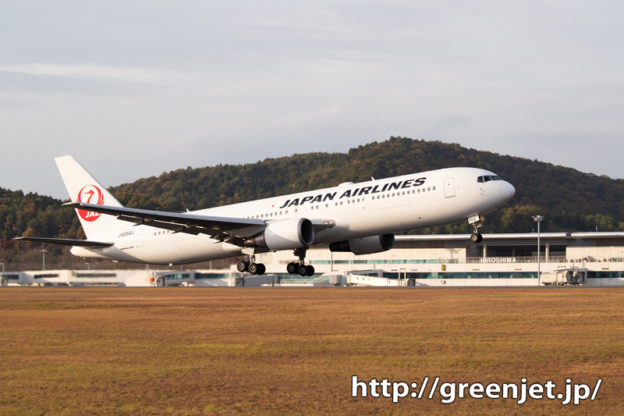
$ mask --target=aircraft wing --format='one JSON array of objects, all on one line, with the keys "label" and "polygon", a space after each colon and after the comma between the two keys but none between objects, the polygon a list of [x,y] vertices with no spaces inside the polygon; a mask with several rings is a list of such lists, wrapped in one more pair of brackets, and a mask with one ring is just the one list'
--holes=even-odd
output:
[{"label": "aircraft wing", "polygon": [[241,246],[242,240],[256,235],[263,231],[266,226],[264,221],[257,219],[250,219],[208,216],[185,213],[178,213],[111,206],[75,202],[64,204],[74,208],[114,215],[120,220],[131,222],[140,225],[144,225],[197,235],[201,233],[209,235],[222,241],[230,242]]},{"label": "aircraft wing", "polygon": [[329,228],[333,228],[336,224],[334,220],[333,220],[314,219],[316,220],[311,220],[315,233],[317,233],[324,230]]},{"label": "aircraft wing", "polygon": [[42,237],[15,237],[14,240],[18,240],[31,241],[35,242],[56,244],[74,246],[79,246],[96,248],[100,248],[112,246],[115,243],[109,242],[100,242],[87,240],[75,239],[60,238]]}]

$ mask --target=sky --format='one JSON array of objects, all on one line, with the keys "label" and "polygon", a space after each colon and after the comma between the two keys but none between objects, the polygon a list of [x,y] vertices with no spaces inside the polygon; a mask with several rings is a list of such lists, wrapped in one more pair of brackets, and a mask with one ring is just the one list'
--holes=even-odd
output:
[{"label": "sky", "polygon": [[398,136],[457,143],[471,148],[544,161],[614,178],[624,178],[624,2],[599,0],[414,1],[402,0],[229,1],[193,0],[163,1],[3,0],[0,23],[0,187],[67,198],[52,158],[70,153],[107,187],[181,168],[247,163],[305,152],[344,152],[353,147]]}]

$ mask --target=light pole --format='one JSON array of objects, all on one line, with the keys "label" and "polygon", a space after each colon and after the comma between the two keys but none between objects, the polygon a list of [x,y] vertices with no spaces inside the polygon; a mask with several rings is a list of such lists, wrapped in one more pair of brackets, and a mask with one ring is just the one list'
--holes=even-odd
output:
[{"label": "light pole", "polygon": [[48,251],[45,249],[43,249],[41,250],[42,254],[42,270],[45,271],[45,253]]},{"label": "light pole", "polygon": [[540,215],[536,215],[531,218],[537,223],[537,255],[538,277],[538,286],[541,286],[541,273],[540,252],[541,248],[540,233],[540,225],[544,218],[544,217]]}]

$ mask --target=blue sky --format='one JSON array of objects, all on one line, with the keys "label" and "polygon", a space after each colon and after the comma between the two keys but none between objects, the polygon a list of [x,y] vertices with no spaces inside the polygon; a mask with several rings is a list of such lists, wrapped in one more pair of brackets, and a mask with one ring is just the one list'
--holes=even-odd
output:
[{"label": "blue sky", "polygon": [[52,157],[71,153],[108,187],[177,168],[253,162],[267,158],[314,151],[336,152],[393,135],[454,142],[468,147],[545,161],[624,179],[624,28],[624,3],[615,1],[400,1],[193,1],[4,1],[0,15],[0,143],[4,151],[0,168],[0,186],[66,198]]}]

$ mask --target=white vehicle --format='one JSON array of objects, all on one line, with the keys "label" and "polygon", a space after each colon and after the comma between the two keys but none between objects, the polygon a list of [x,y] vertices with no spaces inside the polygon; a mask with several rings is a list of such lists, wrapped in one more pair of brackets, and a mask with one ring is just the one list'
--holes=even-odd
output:
[{"label": "white vehicle", "polygon": [[587,282],[588,269],[576,267],[567,267],[563,266],[558,268],[552,272],[548,273],[541,273],[541,283],[546,286],[554,285],[558,286],[575,285],[581,285]]},{"label": "white vehicle", "polygon": [[514,187],[491,172],[476,168],[449,168],[358,183],[344,183],[334,187],[182,213],[125,208],[71,156],[63,156],[55,159],[72,202],[65,204],[75,209],[88,240],[35,237],[17,237],[24,240],[71,245],[73,255],[152,264],[182,264],[245,255],[245,259],[238,263],[238,271],[263,275],[265,266],[255,262],[255,253],[291,249],[300,260],[287,265],[287,272],[304,275],[314,275],[313,267],[304,263],[307,248],[313,245],[328,245],[331,251],[350,251],[356,254],[368,254],[392,249],[394,242],[394,233],[421,227],[450,223],[468,219],[475,229],[471,239],[474,243],[482,241],[478,230],[484,215],[507,202],[515,193]]}]

